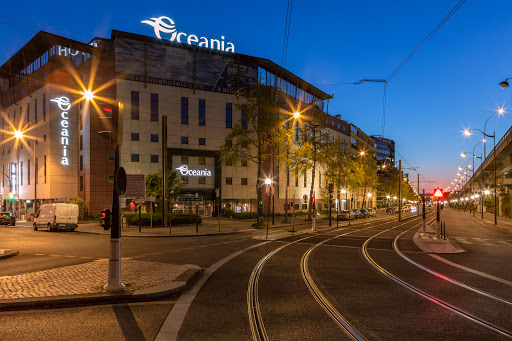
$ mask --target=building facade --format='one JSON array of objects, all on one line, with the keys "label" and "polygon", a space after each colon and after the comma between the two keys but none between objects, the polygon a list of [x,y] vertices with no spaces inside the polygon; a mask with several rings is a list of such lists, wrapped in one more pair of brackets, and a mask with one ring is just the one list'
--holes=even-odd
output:
[{"label": "building facade", "polygon": [[[113,30],[110,38],[95,38],[87,44],[41,31],[0,68],[0,94],[2,129],[0,164],[3,175],[1,190],[3,209],[17,211],[22,216],[33,213],[35,200],[38,206],[44,203],[66,201],[73,197],[85,199],[87,214],[94,215],[111,205],[114,173],[114,147],[102,132],[108,129],[108,112],[114,105],[123,104],[123,126],[120,162],[128,174],[154,174],[162,170],[164,158],[167,169],[177,172],[184,196],[202,196],[204,200],[200,207],[201,214],[209,215],[213,213],[218,188],[223,206],[238,212],[257,211],[257,166],[251,162],[243,162],[239,165],[227,165],[220,162],[218,150],[228,142],[227,137],[236,124],[246,125],[238,90],[251,88],[258,82],[282,108],[281,114],[293,114],[293,108],[314,107],[320,114],[319,119],[327,131],[326,141],[342,140],[355,151],[363,150],[373,157],[375,150],[374,141],[359,128],[327,113],[327,103],[332,97],[269,60],[241,54]],[[275,188],[273,207],[276,212],[282,212],[286,201],[294,201],[296,210],[306,211],[309,203],[303,201],[304,194],[309,195],[313,175],[310,171],[303,174],[290,173],[268,158],[263,165],[263,174],[272,174]],[[315,175],[315,192],[319,193],[328,183],[320,166]],[[354,200],[353,207],[359,207],[365,193],[348,193]],[[189,212],[194,208],[186,203],[176,205],[175,210]],[[85,90],[92,90],[96,97],[94,101],[84,100]],[[127,209],[134,208],[132,198],[121,198]],[[317,200],[321,208],[327,208],[327,203]],[[16,138],[15,131],[22,131],[23,137]],[[167,124],[163,130],[164,116]]]}]

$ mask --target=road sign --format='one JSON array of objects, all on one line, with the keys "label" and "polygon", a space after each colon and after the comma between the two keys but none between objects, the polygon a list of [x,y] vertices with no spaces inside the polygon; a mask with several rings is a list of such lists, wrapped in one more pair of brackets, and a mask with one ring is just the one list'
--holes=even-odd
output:
[{"label": "road sign", "polygon": [[200,202],[204,201],[202,197],[179,197],[175,200],[178,202]]},{"label": "road sign", "polygon": [[434,192],[434,197],[436,197],[438,199],[442,198],[444,195],[442,189],[437,188]]},{"label": "road sign", "polygon": [[145,176],[144,174],[126,174],[126,190],[124,196],[128,198],[136,198],[145,197],[146,193],[146,189]]}]

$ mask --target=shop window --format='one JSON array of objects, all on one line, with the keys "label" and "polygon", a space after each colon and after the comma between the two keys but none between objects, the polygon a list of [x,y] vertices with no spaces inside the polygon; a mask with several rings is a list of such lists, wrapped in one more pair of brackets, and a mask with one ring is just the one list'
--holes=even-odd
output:
[{"label": "shop window", "polygon": [[226,177],[226,185],[232,185],[232,178],[230,177]]}]

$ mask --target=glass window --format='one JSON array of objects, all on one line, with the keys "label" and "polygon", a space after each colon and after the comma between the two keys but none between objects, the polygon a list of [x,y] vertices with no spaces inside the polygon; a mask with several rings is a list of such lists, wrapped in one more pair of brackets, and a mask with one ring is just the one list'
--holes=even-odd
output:
[{"label": "glass window", "polygon": [[80,150],[83,150],[83,135],[80,135],[79,140],[79,146]]},{"label": "glass window", "polygon": [[247,122],[247,116],[245,111],[243,109],[241,112],[241,125],[243,130],[247,130],[248,129]]},{"label": "glass window", "polygon": [[131,154],[131,162],[139,162],[139,154]]},{"label": "glass window", "polygon": [[157,142],[159,141],[158,134],[151,134],[151,142]]},{"label": "glass window", "polygon": [[131,133],[131,140],[134,141],[139,141],[139,133]]},{"label": "glass window", "polygon": [[232,128],[232,103],[226,103],[226,128]]},{"label": "glass window", "polygon": [[242,159],[241,162],[241,166],[243,167],[247,167],[248,165],[248,160],[246,159]]},{"label": "glass window", "polygon": [[114,181],[114,175],[108,175],[108,182],[113,183]]},{"label": "glass window", "polygon": [[230,177],[226,177],[226,185],[232,185],[232,178]]},{"label": "glass window", "polygon": [[205,100],[203,99],[199,99],[199,126],[205,126],[205,110],[206,112],[205,104]]},{"label": "glass window", "polygon": [[46,96],[47,95],[43,94],[43,104],[42,102],[43,110],[43,120],[46,121]]},{"label": "glass window", "polygon": [[188,176],[181,176],[181,185],[187,185],[189,184],[189,180]]},{"label": "glass window", "polygon": [[205,138],[199,138],[199,145],[205,145]]},{"label": "glass window", "polygon": [[139,92],[137,91],[131,91],[131,119],[135,120],[139,120]]},{"label": "glass window", "polygon": [[358,145],[357,144],[357,142],[355,138],[351,137],[351,144],[354,146]]},{"label": "glass window", "polygon": [[188,164],[189,160],[188,161],[188,156],[181,156],[181,163],[184,164]]},{"label": "glass window", "polygon": [[34,108],[34,115],[35,123],[37,123],[38,106],[37,103],[38,105],[37,99],[35,99]]},{"label": "glass window", "polygon": [[206,180],[206,178],[204,177],[200,177],[198,178],[199,184],[205,184]]},{"label": "glass window", "polygon": [[186,97],[182,97],[181,100],[181,124],[188,124],[188,98]]},{"label": "glass window", "polygon": [[241,185],[247,185],[247,178],[242,178],[241,181]]},{"label": "glass window", "polygon": [[154,163],[158,163],[158,155],[151,155],[151,162]]},{"label": "glass window", "polygon": [[182,136],[181,139],[181,144],[188,144],[188,137]]},{"label": "glass window", "polygon": [[198,162],[199,165],[205,165],[205,157],[199,157]]},{"label": "glass window", "polygon": [[113,153],[109,153],[108,156],[108,160],[110,161],[114,161],[115,159],[115,154]]},{"label": "glass window", "polygon": [[155,121],[158,122],[158,94],[151,93],[151,121]]},{"label": "glass window", "polygon": [[228,146],[232,146],[232,140],[226,140],[226,145]]},{"label": "glass window", "polygon": [[83,170],[83,155],[80,155],[79,160],[80,170]]},{"label": "glass window", "polygon": [[27,103],[27,111],[26,109],[27,113],[27,122],[30,122],[30,103]]},{"label": "glass window", "polygon": [[80,191],[83,191],[84,189],[84,176],[80,176]]},{"label": "glass window", "polygon": [[304,172],[303,176],[304,184],[303,182],[304,187],[307,187],[307,172]]},{"label": "glass window", "polygon": [[305,210],[307,209],[307,204],[302,204],[302,209]]}]

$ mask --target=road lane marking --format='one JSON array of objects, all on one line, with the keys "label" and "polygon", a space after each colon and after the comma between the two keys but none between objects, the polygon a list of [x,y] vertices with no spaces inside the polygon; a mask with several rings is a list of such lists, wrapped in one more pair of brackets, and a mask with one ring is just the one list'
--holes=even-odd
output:
[{"label": "road lane marking", "polygon": [[475,270],[471,268],[466,267],[457,263],[452,262],[444,258],[434,254],[430,254],[428,255],[438,260],[447,264],[458,268],[475,274],[501,283],[510,286],[512,286],[512,281],[509,281],[492,275]]},{"label": "road lane marking", "polygon": [[496,241],[499,243],[503,244],[507,246],[512,246],[512,244],[508,243],[510,242],[504,241]]},{"label": "road lane marking", "polygon": [[463,244],[474,244],[471,242],[466,240],[466,238],[460,237],[455,237],[455,239],[459,242]]}]

